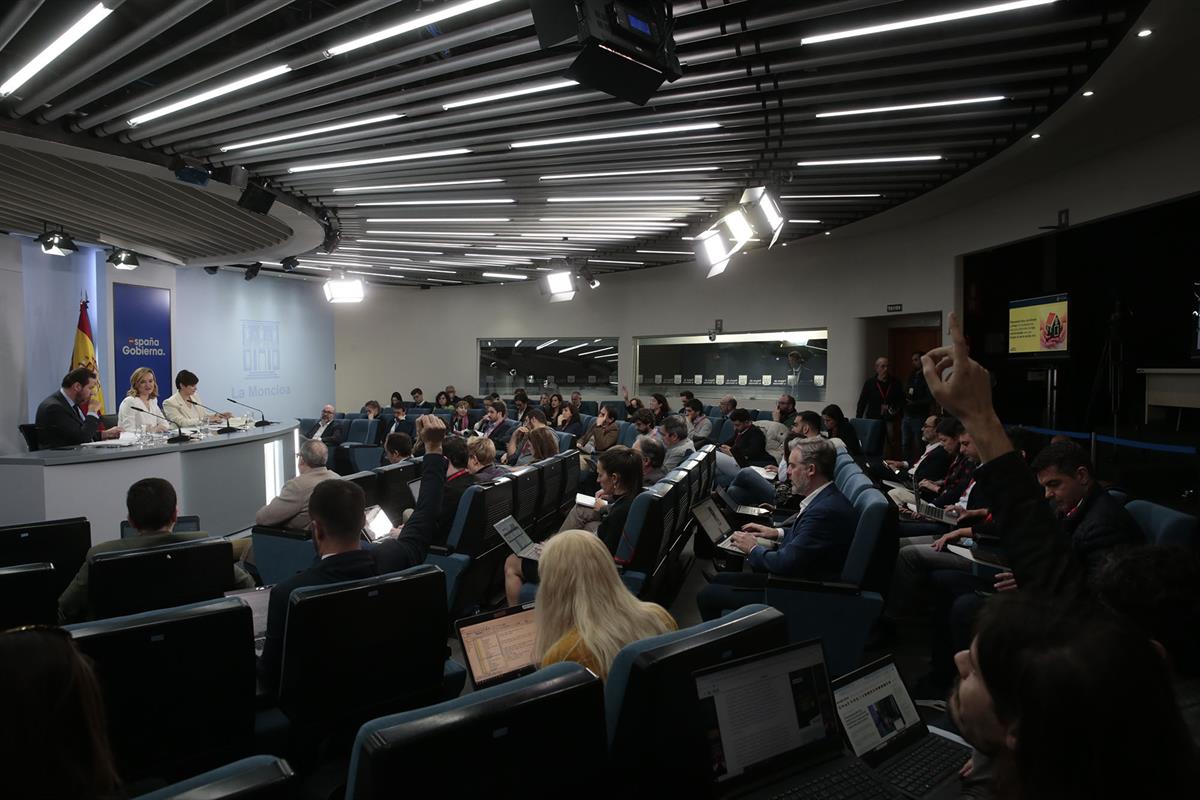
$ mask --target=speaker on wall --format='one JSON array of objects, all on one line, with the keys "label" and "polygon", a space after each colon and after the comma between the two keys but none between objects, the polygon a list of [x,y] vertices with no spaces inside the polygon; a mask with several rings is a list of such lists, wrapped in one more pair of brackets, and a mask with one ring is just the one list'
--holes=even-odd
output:
[{"label": "speaker on wall", "polygon": [[263,214],[268,213],[275,200],[275,196],[269,191],[250,182],[242,193],[238,201],[238,206],[246,209],[254,213]]}]

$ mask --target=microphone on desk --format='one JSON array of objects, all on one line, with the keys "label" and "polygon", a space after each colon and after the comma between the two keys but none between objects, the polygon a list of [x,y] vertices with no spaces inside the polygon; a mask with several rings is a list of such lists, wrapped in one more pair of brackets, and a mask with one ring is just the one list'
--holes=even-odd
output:
[{"label": "microphone on desk", "polygon": [[260,421],[255,422],[255,427],[262,427],[270,425],[275,423],[270,422],[265,419],[265,413],[260,409],[248,405],[227,397],[227,401],[232,403],[252,410],[260,413],[261,417]]},{"label": "microphone on desk", "polygon": [[154,417],[175,425],[178,431],[178,435],[166,439],[168,443],[181,443],[191,441],[191,437],[182,433],[182,427],[172,421],[164,416],[139,408],[133,407],[134,411]]},{"label": "microphone on desk", "polygon": [[[232,427],[226,418],[225,422],[225,426],[217,430],[216,433],[223,434],[238,432],[239,429]],[[211,413],[216,416],[220,416],[220,413],[189,398],[187,402],[193,405],[201,408]]]}]

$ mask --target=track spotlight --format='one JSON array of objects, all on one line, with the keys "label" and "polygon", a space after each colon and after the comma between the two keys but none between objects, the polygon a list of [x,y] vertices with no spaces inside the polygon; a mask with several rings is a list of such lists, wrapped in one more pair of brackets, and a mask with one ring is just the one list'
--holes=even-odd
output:
[{"label": "track spotlight", "polygon": [[543,295],[548,295],[551,303],[571,301],[576,293],[576,282],[574,273],[568,269],[547,273],[540,282]]},{"label": "track spotlight", "polygon": [[139,260],[135,253],[126,249],[114,248],[106,260],[107,263],[120,270],[131,270],[136,269],[139,265]]},{"label": "track spotlight", "polygon": [[340,272],[338,278],[331,278],[324,283],[324,292],[328,303],[356,303],[362,301],[365,293],[363,281],[359,278],[348,279],[344,272]]},{"label": "track spotlight", "polygon": [[600,284],[599,280],[595,278],[586,265],[579,268],[578,275],[589,288],[594,289],[598,288]]},{"label": "track spotlight", "polygon": [[57,256],[67,256],[78,251],[78,246],[61,230],[52,232],[46,231],[36,239],[44,253]]},{"label": "track spotlight", "polygon": [[280,263],[284,272],[292,273],[299,267],[299,262],[297,258],[293,256],[289,256],[282,259]]},{"label": "track spotlight", "polygon": [[782,232],[785,221],[774,199],[764,186],[749,188],[743,192],[740,202],[743,211],[758,237],[768,240],[767,248],[773,247]]},{"label": "track spotlight", "polygon": [[220,270],[219,266],[207,266],[203,268],[206,273],[210,275],[216,275]]},{"label": "track spotlight", "polygon": [[245,267],[244,281],[250,281],[256,278],[261,270],[262,265],[259,261]]}]

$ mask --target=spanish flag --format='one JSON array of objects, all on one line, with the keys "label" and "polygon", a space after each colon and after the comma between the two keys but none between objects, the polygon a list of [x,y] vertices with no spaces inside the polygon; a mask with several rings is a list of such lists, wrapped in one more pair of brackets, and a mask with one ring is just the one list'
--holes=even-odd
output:
[{"label": "spanish flag", "polygon": [[[75,337],[70,369],[86,367],[99,376],[96,354],[88,312],[88,301],[84,298],[80,303],[79,317]],[[86,413],[89,409],[93,410],[98,414],[104,414],[104,401],[101,386],[98,384],[89,404],[80,404],[81,409]]]}]

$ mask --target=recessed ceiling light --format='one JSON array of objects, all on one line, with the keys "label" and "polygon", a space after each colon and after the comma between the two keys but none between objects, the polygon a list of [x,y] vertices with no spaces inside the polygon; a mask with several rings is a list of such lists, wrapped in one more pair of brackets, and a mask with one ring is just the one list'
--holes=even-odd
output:
[{"label": "recessed ceiling light", "polygon": [[449,149],[391,156],[386,156],[335,162],[327,162],[303,165],[289,168],[287,172],[292,173],[345,168],[386,163],[390,163],[465,154],[472,152],[469,148],[453,148]]},{"label": "recessed ceiling light", "polygon": [[619,177],[643,175],[669,174],[719,171],[720,167],[712,166],[665,168],[651,169],[565,174],[560,174],[540,176],[539,181],[545,181],[599,178],[608,177]]},{"label": "recessed ceiling light", "polygon": [[478,104],[570,87],[578,85],[575,80],[560,80],[550,83],[521,87],[464,99],[443,104],[443,109],[448,111],[456,108]]},{"label": "recessed ceiling light", "polygon": [[987,97],[970,98],[898,105],[861,108],[817,113],[815,118],[824,118],[922,109],[929,108],[952,106],[1000,101],[1007,98],[1003,96],[985,96]]},{"label": "recessed ceiling light", "polygon": [[1137,36],[1140,38],[1145,38],[1149,36],[1153,33],[1152,29],[1146,28],[1147,29],[1142,29],[1138,31]]},{"label": "recessed ceiling light", "polygon": [[804,161],[797,162],[797,166],[821,166],[866,164],[887,163],[933,161],[939,160],[943,157],[939,155],[925,155],[923,156],[909,156],[862,158]]},{"label": "recessed ceiling light", "polygon": [[335,188],[333,193],[368,192],[382,192],[386,191],[451,186],[504,183],[504,179],[490,178],[488,179],[481,179],[450,181],[421,182],[402,184],[386,184],[366,186]]},{"label": "recessed ceiling light", "polygon": [[1053,3],[1057,0],[1013,0],[1013,1],[940,14],[897,21],[802,38],[801,45],[807,45],[928,25],[948,22],[980,16],[1017,10]]},{"label": "recessed ceiling light", "polygon": [[616,131],[513,142],[509,145],[510,149],[515,149],[611,139],[628,138],[720,128],[720,123],[714,122],[705,122],[679,125],[660,126]]},{"label": "recessed ceiling light", "polygon": [[1084,97],[1090,97],[1094,96],[1095,92],[1092,90],[1087,90],[1082,93],[1083,98]]},{"label": "recessed ceiling light", "polygon": [[227,145],[220,148],[222,152],[268,144],[362,126],[401,118],[405,115],[401,113],[391,113],[364,119],[338,123],[306,129],[298,131]]}]

